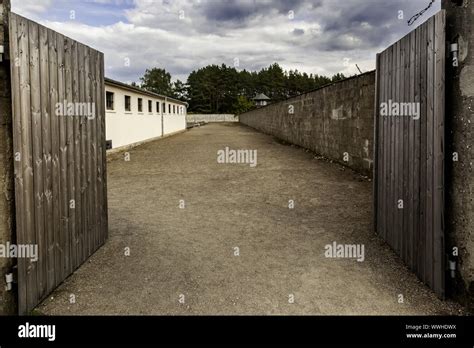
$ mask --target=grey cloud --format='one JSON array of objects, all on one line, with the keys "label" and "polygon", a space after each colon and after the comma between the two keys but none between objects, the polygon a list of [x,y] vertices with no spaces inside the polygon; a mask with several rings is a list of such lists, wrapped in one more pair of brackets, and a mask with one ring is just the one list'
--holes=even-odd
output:
[{"label": "grey cloud", "polygon": [[[325,35],[314,40],[318,49],[329,51],[346,51],[356,49],[372,49],[386,45],[403,36],[414,28],[407,26],[407,19],[427,6],[427,2],[423,0],[399,0],[395,1],[365,0],[352,0],[348,1],[334,2],[326,1],[324,7],[316,10],[316,15],[320,18],[319,22]],[[425,13],[424,18],[426,19],[440,9],[439,1],[429,12]],[[403,11],[403,19],[398,19],[399,11]],[[352,36],[353,41],[347,39]]]},{"label": "grey cloud", "polygon": [[293,35],[298,36],[304,35],[305,31],[302,29],[296,28],[292,31]]},{"label": "grey cloud", "polygon": [[[227,21],[236,21],[241,22],[252,16],[267,15],[274,11],[280,14],[287,14],[290,10],[294,11],[298,10],[305,2],[304,0],[295,0],[291,1],[279,0],[270,1],[246,0],[231,0],[215,1],[212,0],[203,2],[201,9],[204,15],[208,20]],[[318,5],[320,1],[313,1],[314,6]]]}]

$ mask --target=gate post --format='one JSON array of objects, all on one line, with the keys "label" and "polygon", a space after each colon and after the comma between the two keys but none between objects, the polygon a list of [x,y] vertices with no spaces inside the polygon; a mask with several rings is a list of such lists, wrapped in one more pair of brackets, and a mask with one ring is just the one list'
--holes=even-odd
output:
[{"label": "gate post", "polygon": [[[14,192],[12,126],[11,89],[9,52],[8,47],[9,36],[8,33],[8,15],[10,11],[10,0],[0,0],[0,112],[0,247],[4,249],[7,243],[15,243]],[[17,300],[16,295],[16,286],[10,284],[11,289],[7,290],[7,274],[13,274],[14,259],[0,255],[0,314],[14,314],[17,312],[16,307]]]},{"label": "gate post", "polygon": [[[442,0],[442,7],[446,10],[447,18],[447,40],[448,48],[447,53],[451,56],[447,59],[446,80],[446,127],[447,131],[446,152],[446,182],[447,186],[446,197],[447,231],[446,238],[447,252],[452,270],[455,264],[456,270],[451,272],[450,287],[452,291],[452,295],[469,308],[474,309],[474,0]],[[453,59],[457,54],[458,66],[453,66]],[[452,44],[457,44],[457,53],[451,51],[456,49]],[[459,251],[457,256],[455,247]]]}]

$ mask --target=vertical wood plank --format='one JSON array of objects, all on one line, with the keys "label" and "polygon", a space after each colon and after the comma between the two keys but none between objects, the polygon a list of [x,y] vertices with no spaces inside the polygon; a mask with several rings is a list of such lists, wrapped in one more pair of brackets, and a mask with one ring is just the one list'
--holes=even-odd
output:
[{"label": "vertical wood plank", "polygon": [[433,287],[433,271],[432,267],[433,251],[433,173],[433,160],[434,126],[433,122],[434,116],[434,40],[434,24],[432,20],[430,20],[427,25],[428,25],[427,41],[428,45],[427,53],[428,57],[427,62],[427,110],[426,143],[427,148],[426,157],[426,228],[426,240],[425,249],[426,255],[425,259],[426,281],[429,287]]},{"label": "vertical wood plank", "polygon": [[[91,140],[90,136],[91,132],[91,122],[86,117],[82,117],[84,121],[85,139],[85,152],[84,156],[85,160],[85,177],[86,181],[85,192],[85,204],[87,228],[85,232],[86,244],[86,250],[85,259],[91,255],[92,251],[92,239],[91,241],[93,225],[91,206],[92,206],[91,187],[91,183],[92,179],[91,174]],[[85,55],[84,58],[85,82],[85,96],[84,102],[90,103],[91,99],[91,90],[90,51],[88,46],[84,46]]]},{"label": "vertical wood plank", "polygon": [[415,70],[414,83],[415,87],[414,91],[415,95],[415,101],[419,106],[420,117],[414,124],[414,161],[413,159],[414,167],[413,187],[414,197],[414,214],[415,218],[413,222],[413,253],[414,271],[419,272],[419,252],[420,222],[420,183],[421,179],[420,172],[420,152],[421,130],[421,123],[424,116],[421,106],[421,38],[421,29],[417,28],[415,32]]},{"label": "vertical wood plank", "polygon": [[[397,154],[398,136],[397,129],[397,120],[392,116],[390,116],[391,126],[392,130],[391,135],[391,140],[392,144],[391,149],[391,177],[390,181],[391,191],[390,202],[391,224],[391,238],[392,244],[396,252],[399,252],[397,228],[397,204],[398,196],[397,187],[398,189],[397,180],[398,167]],[[391,97],[392,102],[398,102],[399,70],[400,42],[398,42],[394,45],[393,56],[393,79]]]},{"label": "vertical wood plank", "polygon": [[40,249],[46,263],[46,293],[49,293],[55,287],[54,278],[54,239],[52,223],[53,217],[52,192],[52,183],[51,178],[52,172],[51,132],[50,128],[51,120],[50,121],[51,113],[49,98],[49,60],[48,33],[45,27],[39,25],[39,45],[40,67],[40,92],[41,104],[42,136],[43,172],[44,202],[44,219],[45,237],[43,247]]},{"label": "vertical wood plank", "polygon": [[444,285],[445,283],[445,271],[444,221],[444,158],[445,154],[444,141],[445,98],[445,59],[446,55],[445,48],[445,28],[446,24],[445,11],[442,11],[435,16],[435,40],[434,44],[435,56],[435,87],[434,104],[435,108],[434,117],[434,175],[434,209],[433,213],[434,217],[433,264],[434,273],[433,286],[436,293],[443,298],[445,297]]},{"label": "vertical wood plank", "polygon": [[102,114],[101,112],[104,101],[102,98],[102,90],[103,86],[102,84],[101,69],[102,55],[98,51],[94,66],[97,86],[96,91],[96,118],[94,121],[96,125],[96,137],[97,135],[96,143],[97,159],[95,172],[96,172],[95,176],[97,181],[96,190],[97,197],[96,204],[96,216],[98,232],[96,244],[98,246],[102,245],[103,223],[104,224],[102,211],[104,202],[103,189],[102,191],[103,183],[102,177],[103,173],[102,168],[103,163],[102,158],[103,154],[102,153]]},{"label": "vertical wood plank", "polygon": [[[29,40],[28,21],[23,18],[18,18],[18,34],[20,35],[18,44],[19,48],[20,80],[20,97],[21,103],[20,112],[22,131],[21,157],[24,183],[23,189],[25,230],[25,239],[22,244],[27,244],[32,245],[36,244],[35,228],[34,223],[35,219],[34,194],[34,176],[33,159],[32,138],[31,109],[31,85],[29,67],[30,63],[29,48]],[[28,259],[19,258],[26,263],[27,303],[26,310],[30,311],[36,303],[37,295],[37,286],[36,263],[32,262]]]},{"label": "vertical wood plank", "polygon": [[[393,236],[393,209],[394,205],[393,198],[393,156],[392,156],[394,144],[393,139],[394,132],[393,131],[393,120],[391,117],[387,117],[387,121],[388,137],[387,141],[388,143],[388,148],[386,160],[388,165],[387,178],[386,182],[387,184],[387,195],[386,197],[387,201],[386,205],[387,223],[387,240],[390,245],[393,245],[392,234]],[[388,65],[389,70],[387,98],[387,102],[392,99],[392,93],[394,89],[394,67],[396,60],[394,62],[394,52],[396,46],[392,45],[389,50]]]},{"label": "vertical wood plank", "polygon": [[[388,226],[387,202],[388,168],[388,161],[387,159],[389,143],[389,134],[388,122],[387,117],[382,117],[383,127],[383,140],[382,138],[383,146],[382,160],[383,164],[382,166],[383,170],[381,188],[383,198],[381,198],[382,206],[382,215],[381,220],[382,218],[383,227],[382,231],[384,239],[387,240],[388,238],[387,226]],[[382,65],[383,77],[384,80],[383,85],[382,96],[383,94],[382,102],[388,102],[389,76],[389,60],[388,62],[389,54],[389,49],[386,49],[383,53]]]},{"label": "vertical wood plank", "polygon": [[[79,129],[80,125],[80,121],[79,117],[74,117],[72,120],[72,152],[73,164],[71,169],[73,178],[71,180],[74,184],[73,190],[74,192],[73,196],[75,207],[71,215],[74,215],[74,226],[71,243],[72,243],[71,251],[73,260],[72,271],[73,271],[80,265],[79,250],[79,242],[81,227],[81,206],[80,183],[80,162],[81,158],[80,151],[80,133]],[[77,47],[77,42],[71,39],[71,95],[72,100],[75,104],[79,102],[79,67]]]},{"label": "vertical wood plank", "polygon": [[375,233],[384,234],[383,227],[382,207],[383,195],[381,183],[383,182],[383,164],[382,160],[383,152],[383,128],[384,126],[382,117],[380,113],[380,106],[383,101],[383,92],[384,80],[382,68],[383,52],[377,55],[377,80],[378,87],[376,91],[376,95],[375,110],[374,114],[378,119],[377,143],[376,144],[377,150],[374,154],[374,159],[377,158],[377,170],[375,173],[377,180],[374,176],[374,183],[376,180],[377,203],[375,206],[377,217]]},{"label": "vertical wood plank", "polygon": [[[402,185],[402,198],[404,202],[404,208],[402,212],[402,245],[403,257],[406,261],[410,268],[411,265],[411,261],[409,257],[409,247],[408,243],[409,239],[409,232],[408,228],[410,211],[412,208],[408,191],[409,161],[408,156],[410,144],[408,134],[409,124],[412,118],[412,115],[402,117],[403,128],[402,126],[403,146],[403,157],[402,164],[403,162]],[[404,56],[402,89],[403,93],[403,102],[406,103],[412,102],[410,98],[410,77],[409,73],[410,57],[410,35],[408,35],[403,39],[404,45]]]},{"label": "vertical wood plank", "polygon": [[57,58],[56,37],[55,32],[48,30],[49,56],[49,74],[50,94],[49,98],[51,114],[50,120],[52,157],[52,174],[51,178],[52,182],[52,195],[53,217],[52,224],[54,240],[54,247],[53,251],[54,257],[54,287],[58,284],[60,280],[59,270],[61,269],[60,262],[61,255],[59,239],[60,241],[60,227],[61,223],[60,210],[60,203],[59,199],[60,195],[60,180],[59,153],[59,139],[58,135],[59,131],[58,115],[57,114],[56,105],[59,101],[58,96],[58,65]]},{"label": "vertical wood plank", "polygon": [[420,278],[424,280],[425,278],[425,261],[424,263],[426,252],[425,248],[426,242],[426,153],[427,111],[427,34],[426,25],[421,27],[420,48],[421,53],[420,62],[420,72],[421,98],[420,105],[421,111],[420,136],[420,203],[420,213],[419,217],[420,221],[418,244],[418,261]]},{"label": "vertical wood plank", "polygon": [[378,208],[379,200],[378,179],[380,172],[379,168],[380,148],[380,142],[379,138],[380,130],[380,121],[379,108],[378,106],[380,102],[380,54],[376,54],[375,91],[374,114],[374,133],[373,140],[374,138],[373,151],[374,156],[373,181],[373,205],[374,227],[374,231],[377,232],[380,216]]},{"label": "vertical wood plank", "polygon": [[[91,205],[90,209],[91,213],[91,224],[92,228],[91,233],[91,253],[95,252],[95,251],[98,246],[98,236],[99,232],[97,215],[98,217],[97,190],[97,125],[96,127],[97,120],[95,115],[93,119],[88,120],[90,127],[90,131],[89,135],[90,139],[90,148],[89,152],[90,160],[91,183],[90,190],[90,201]],[[94,50],[90,50],[90,67],[91,87],[90,94],[91,92],[90,104],[94,106],[94,110],[98,105],[99,101],[97,98],[97,81],[96,70],[97,52]]]},{"label": "vertical wood plank", "polygon": [[[396,212],[397,223],[396,227],[397,235],[396,240],[398,248],[398,252],[403,256],[403,215],[404,209],[398,208],[398,202],[404,199],[402,189],[403,191],[403,153],[404,149],[403,136],[403,117],[399,116],[395,117],[396,123],[396,136],[397,140],[396,153],[396,160],[397,164],[396,169],[396,183],[395,181],[397,195],[396,198],[397,203]],[[398,73],[397,74],[398,79],[397,86],[397,101],[400,106],[403,101],[403,88],[404,58],[405,54],[404,47],[404,41],[403,39],[399,41],[399,43]]]},{"label": "vertical wood plank", "polygon": [[[73,152],[74,162],[74,191],[75,207],[74,211],[75,219],[75,228],[73,236],[73,251],[72,251],[74,259],[73,269],[77,268],[81,262],[80,237],[82,229],[81,208],[82,204],[81,199],[80,163],[81,159],[80,138],[80,124],[81,120],[78,116],[73,119],[73,137],[74,148]],[[77,42],[72,41],[71,53],[72,75],[72,97],[74,102],[77,103],[80,101],[79,90],[79,69],[78,46]]]},{"label": "vertical wood plank", "polygon": [[[392,203],[391,199],[392,199],[391,193],[392,191],[391,181],[392,163],[391,159],[392,151],[392,122],[390,117],[386,117],[387,129],[387,139],[386,137],[387,150],[385,156],[385,160],[387,163],[387,170],[385,174],[385,182],[386,186],[385,191],[385,209],[386,219],[387,241],[391,246],[392,240],[392,231],[393,223],[391,207]],[[392,98],[393,74],[393,46],[391,46],[388,51],[387,62],[388,75],[387,80],[387,96],[386,101],[388,102]]]},{"label": "vertical wood plank", "polygon": [[[44,211],[43,206],[44,196],[43,173],[42,133],[41,104],[39,46],[39,37],[38,26],[32,22],[28,22],[30,65],[29,63],[30,75],[30,93],[31,133],[33,174],[34,206],[34,230],[36,243],[38,250],[42,250],[45,243],[46,243],[44,229]],[[43,255],[38,255],[38,259],[36,263],[37,291],[35,295],[35,302],[46,294],[46,261]]]},{"label": "vertical wood plank", "polygon": [[[66,117],[65,121],[66,133],[66,166],[67,185],[66,196],[68,229],[68,238],[66,245],[68,257],[67,268],[67,274],[70,274],[75,268],[75,247],[76,243],[75,228],[75,183],[74,166],[75,162],[74,155],[74,128],[73,123],[77,115]],[[65,98],[67,102],[74,105],[73,94],[73,90],[72,71],[73,67],[72,62],[72,40],[66,37],[64,39],[64,49],[65,55],[64,60],[65,64],[64,68],[65,74]]]},{"label": "vertical wood plank", "polygon": [[[82,117],[80,117],[81,151],[81,204],[81,219],[82,223],[81,240],[81,263],[85,261],[87,257],[87,232],[88,228],[87,211],[87,196],[86,192],[88,183],[87,182],[86,162],[87,158],[86,153],[87,152],[86,143],[87,132],[86,125],[86,120]],[[80,74],[79,78],[80,80],[80,102],[84,102],[86,99],[86,82],[85,59],[86,53],[84,45],[79,45],[79,54]]]},{"label": "vertical wood plank", "polygon": [[[65,107],[62,114],[57,116],[58,122],[59,154],[59,195],[60,226],[59,241],[60,261],[59,278],[62,282],[68,272],[67,266],[69,261],[69,254],[68,241],[69,237],[68,224],[68,218],[67,175],[67,158],[66,135],[66,127],[67,107]],[[58,67],[58,103],[66,104],[65,83],[65,75],[64,66],[65,62],[64,41],[64,36],[56,32],[56,40]]]},{"label": "vertical wood plank", "polygon": [[101,244],[105,242],[108,237],[108,216],[107,181],[107,174],[106,151],[106,127],[105,94],[105,86],[104,82],[105,78],[105,74],[104,67],[105,63],[104,58],[104,54],[100,52],[100,70],[101,92],[101,106],[100,110],[102,135],[101,136],[102,162],[102,189],[103,193],[102,216],[103,225],[102,228],[102,239]]},{"label": "vertical wood plank", "polygon": [[[23,135],[22,128],[21,105],[20,62],[20,55],[19,40],[21,33],[19,30],[19,19],[17,15],[10,13],[9,18],[9,30],[10,36],[9,41],[10,53],[12,64],[10,64],[11,70],[12,96],[13,128],[14,176],[15,174],[15,200],[17,239],[18,244],[22,241],[26,240],[26,222],[25,218],[24,183],[22,151],[22,139]],[[27,311],[27,265],[24,259],[18,259],[18,309],[20,314],[25,314]]]},{"label": "vertical wood plank", "polygon": [[[413,226],[416,215],[414,215],[415,209],[414,186],[413,184],[415,176],[415,143],[418,139],[415,136],[415,123],[419,121],[410,116],[407,126],[408,140],[407,163],[408,161],[407,185],[408,203],[409,201],[408,212],[408,216],[406,228],[407,234],[407,256],[409,267],[413,270],[415,266],[414,257],[414,236],[415,232]],[[408,94],[408,102],[416,104],[415,95],[415,59],[416,31],[412,31],[410,35],[408,78],[409,83]]]},{"label": "vertical wood plank", "polygon": [[102,133],[101,122],[102,122],[100,112],[102,105],[105,101],[101,99],[102,94],[101,90],[102,86],[101,79],[101,70],[99,65],[101,60],[101,56],[100,52],[96,52],[96,58],[92,67],[95,69],[96,83],[95,93],[96,107],[96,117],[94,121],[95,127],[96,138],[95,142],[96,150],[95,173],[94,177],[96,184],[95,190],[96,200],[95,208],[97,232],[96,239],[96,249],[102,245],[101,241],[102,225],[102,181],[101,177],[102,173],[101,166],[102,168],[102,156],[101,139]]},{"label": "vertical wood plank", "polygon": [[[395,250],[398,254],[400,252],[399,247],[399,211],[398,206],[399,194],[398,190],[399,186],[399,169],[398,150],[400,146],[399,135],[399,117],[390,116],[393,121],[393,129],[394,145],[392,150],[393,162],[393,180],[392,184],[393,188],[392,204],[393,224],[393,232],[392,236]],[[400,64],[401,52],[400,47],[401,43],[397,41],[396,45],[395,56],[395,62],[394,69],[395,67],[394,80],[394,89],[392,95],[392,101],[396,103],[399,102],[400,88]]]}]

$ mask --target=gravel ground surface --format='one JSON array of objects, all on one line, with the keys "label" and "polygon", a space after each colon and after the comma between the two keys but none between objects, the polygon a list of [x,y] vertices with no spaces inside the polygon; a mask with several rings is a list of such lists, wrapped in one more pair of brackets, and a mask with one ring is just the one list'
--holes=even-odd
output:
[{"label": "gravel ground surface", "polygon": [[[109,240],[98,251],[37,308],[39,312],[47,315],[122,314],[320,314],[403,315],[460,314],[462,309],[454,303],[441,301],[409,271],[385,243],[373,233],[371,223],[371,182],[340,166],[317,158],[300,148],[283,144],[273,138],[238,124],[210,124],[187,132],[140,146],[130,151],[130,161],[115,159],[108,164],[109,211]],[[217,151],[226,148],[258,150],[257,165],[254,169],[247,164],[218,164]],[[364,244],[365,261],[325,257],[325,246],[334,242],[341,244]],[[289,209],[289,200],[294,200],[294,209]],[[71,294],[75,296],[76,303],[70,303]],[[179,204],[184,200],[184,210]]]}]

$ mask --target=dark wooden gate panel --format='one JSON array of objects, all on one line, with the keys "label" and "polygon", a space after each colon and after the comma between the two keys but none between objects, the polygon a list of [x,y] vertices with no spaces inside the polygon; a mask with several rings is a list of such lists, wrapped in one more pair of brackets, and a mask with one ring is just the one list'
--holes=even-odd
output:
[{"label": "dark wooden gate panel", "polygon": [[[15,172],[17,244],[38,245],[38,261],[25,258],[18,258],[19,308],[20,314],[28,313],[96,250],[103,244],[107,236],[107,213],[104,84],[104,59],[103,54],[84,45],[16,14],[10,12],[10,56],[11,62]],[[77,113],[82,102],[82,110],[95,111],[87,114]],[[58,113],[58,103],[67,107]],[[70,105],[74,108],[70,114]]]},{"label": "dark wooden gate panel", "polygon": [[[444,128],[445,106],[445,12],[441,11],[426,22],[377,56],[377,88],[375,124],[376,155],[374,195],[375,201],[375,229],[400,256],[417,275],[443,299],[445,292],[444,208]],[[419,120],[413,111],[407,116],[394,116],[395,112],[387,115],[387,110],[395,110],[387,107],[391,103],[407,110],[409,103],[414,108],[419,104]]]}]

